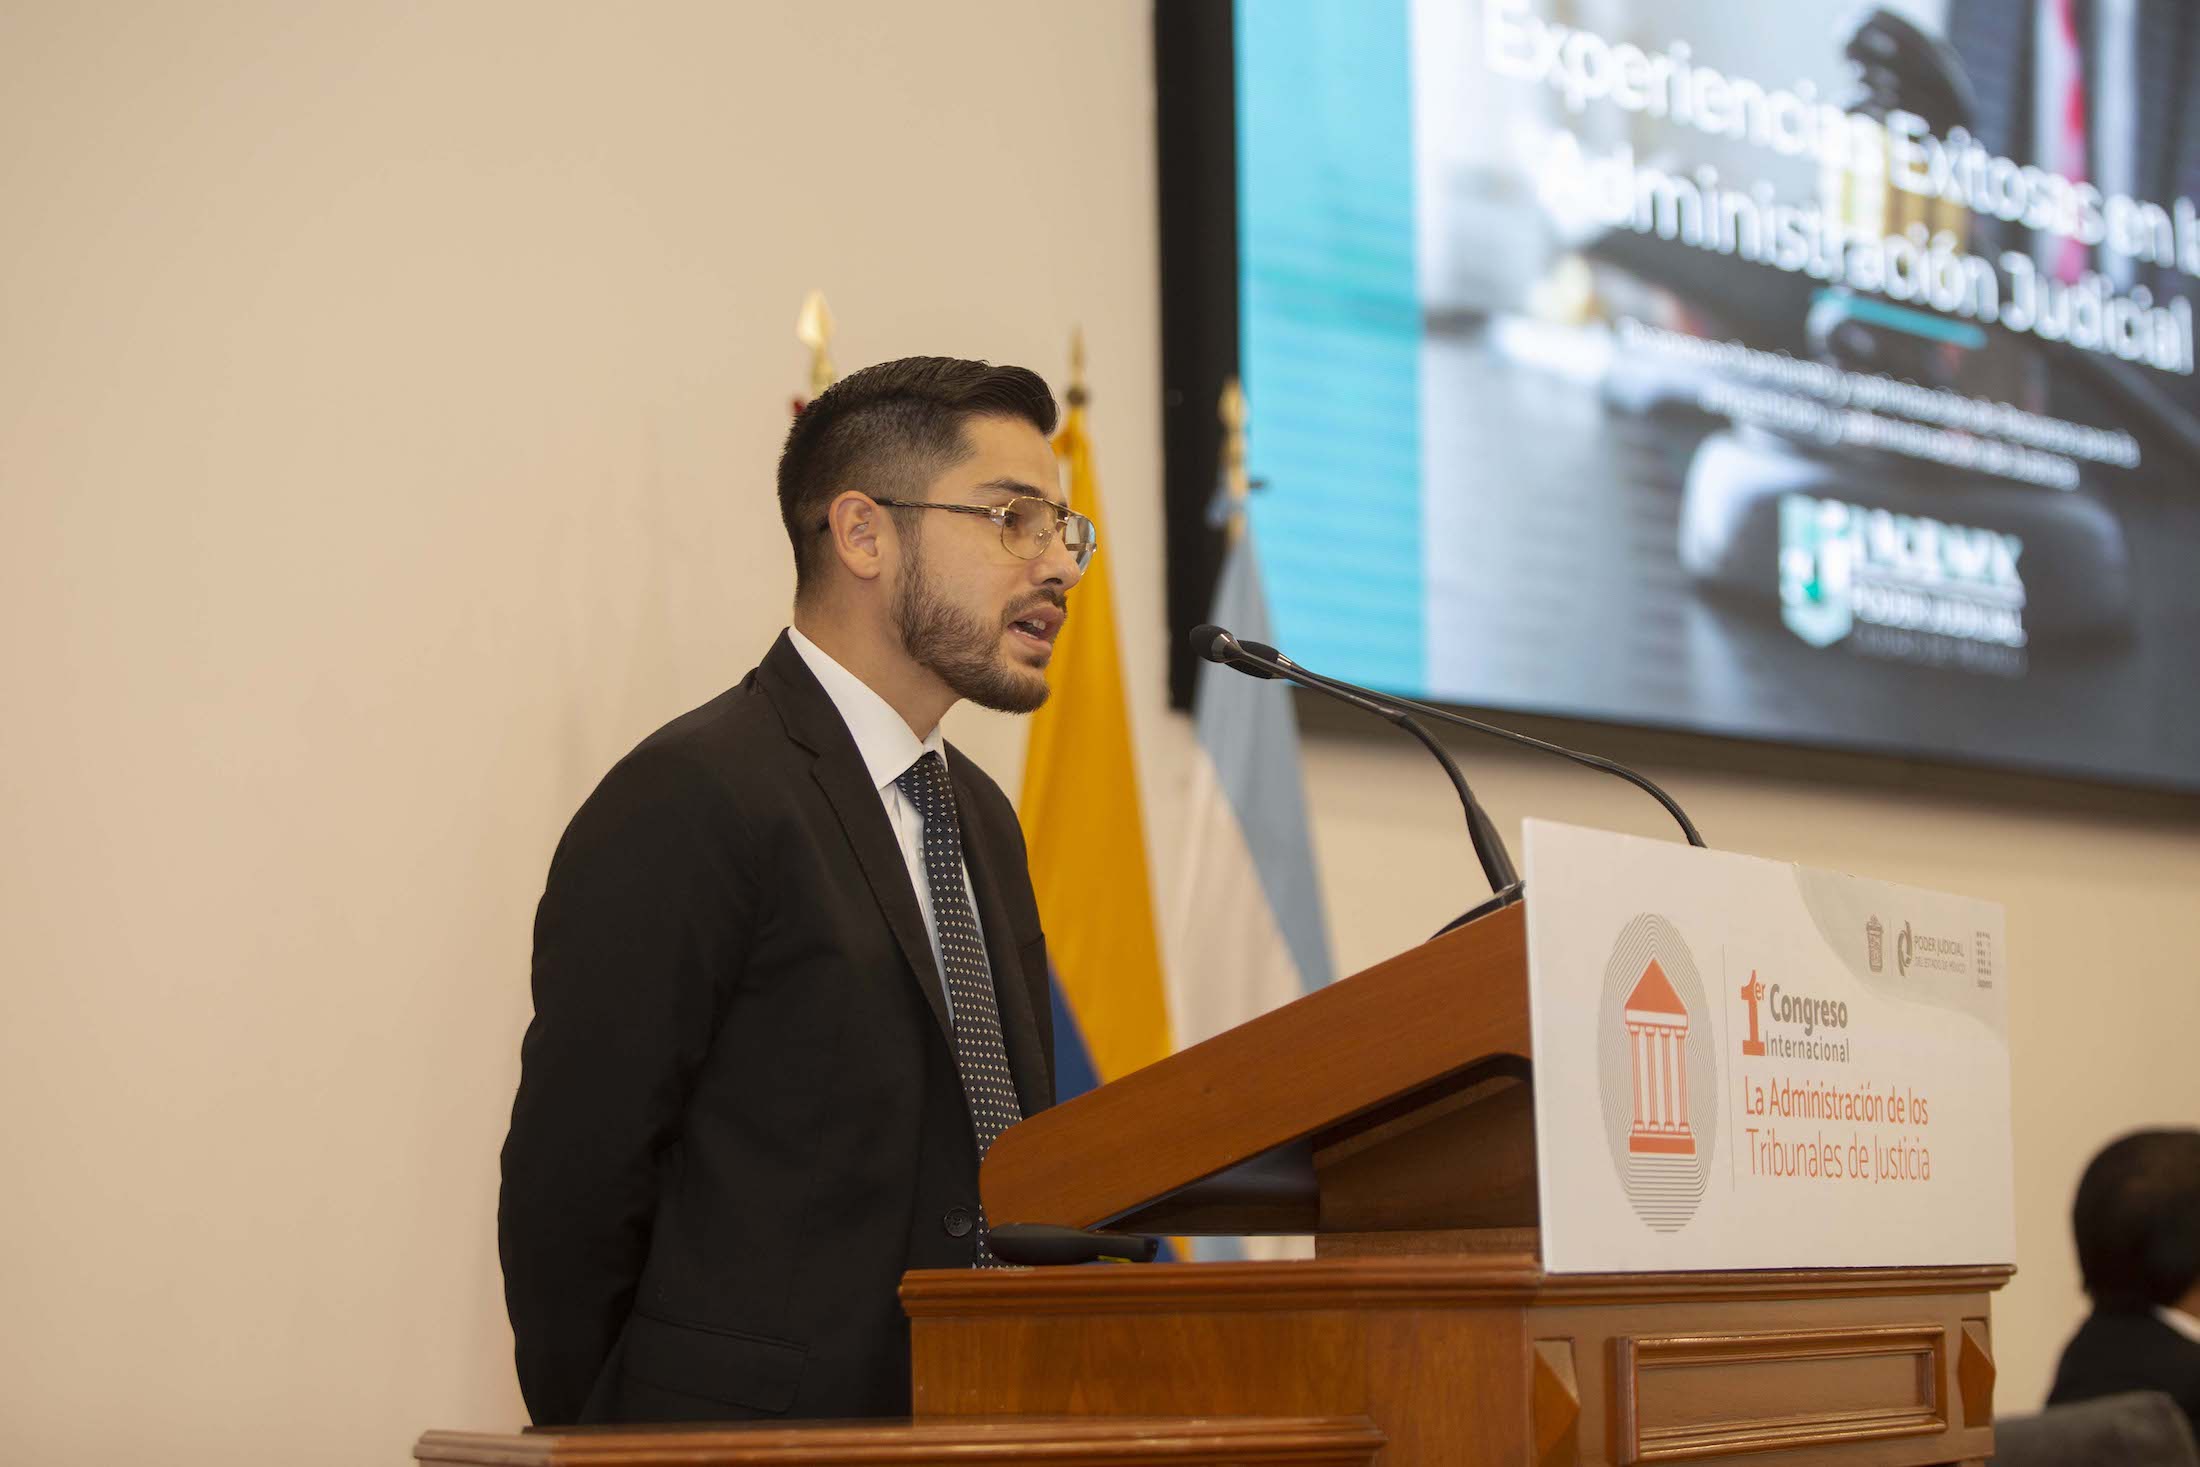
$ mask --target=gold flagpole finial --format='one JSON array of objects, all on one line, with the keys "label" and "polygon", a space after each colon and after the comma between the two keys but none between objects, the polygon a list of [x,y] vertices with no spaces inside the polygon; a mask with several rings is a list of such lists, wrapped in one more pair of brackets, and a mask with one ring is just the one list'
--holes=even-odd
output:
[{"label": "gold flagpole finial", "polygon": [[1246,433],[1249,417],[1248,402],[1237,378],[1233,377],[1226,382],[1220,398],[1218,416],[1225,430],[1224,465],[1227,484],[1232,501],[1241,505],[1251,487],[1247,472]]},{"label": "gold flagpole finial", "polygon": [[1072,328],[1070,344],[1070,376],[1066,394],[1067,401],[1071,407],[1083,407],[1089,400],[1089,390],[1086,375],[1086,352],[1084,334],[1080,325]]},{"label": "gold flagpole finial", "polygon": [[811,350],[810,399],[814,400],[836,381],[837,373],[830,359],[828,349],[834,323],[822,289],[812,289],[804,299],[796,325],[796,338]]},{"label": "gold flagpole finial", "polygon": [[1249,419],[1249,404],[1238,379],[1233,376],[1225,382],[1218,406],[1218,417],[1224,429],[1223,458],[1224,491],[1227,497],[1227,536],[1233,543],[1242,532],[1248,496],[1251,486],[1247,468],[1246,436]]}]

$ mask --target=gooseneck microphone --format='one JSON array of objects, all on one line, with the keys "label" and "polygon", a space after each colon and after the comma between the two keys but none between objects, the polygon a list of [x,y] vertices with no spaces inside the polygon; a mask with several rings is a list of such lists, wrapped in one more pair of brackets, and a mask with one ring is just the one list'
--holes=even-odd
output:
[{"label": "gooseneck microphone", "polygon": [[1665,791],[1645,776],[1613,760],[1575,750],[1412,700],[1379,694],[1306,670],[1264,643],[1240,642],[1219,628],[1203,627],[1194,632],[1195,648],[1211,660],[1229,662],[1228,656],[1214,656],[1200,642],[1201,633],[1212,633],[1228,639],[1233,649],[1274,663],[1276,671],[1251,672],[1247,665],[1238,668],[1257,676],[1285,676],[1302,687],[1315,684],[1332,693],[1344,691],[1556,756],[1624,779],[1657,800],[1678,825],[1690,845],[1703,849],[1706,843],[1687,815]]},{"label": "gooseneck microphone", "polygon": [[1224,628],[1204,624],[1191,632],[1191,645],[1199,656],[1259,679],[1283,679],[1384,719],[1414,736],[1441,764],[1460,800],[1480,867],[1497,901],[1475,911],[1518,901],[1524,888],[1496,828],[1472,792],[1454,759],[1413,715],[1371,691],[1311,676],[1264,644],[1242,642]]}]

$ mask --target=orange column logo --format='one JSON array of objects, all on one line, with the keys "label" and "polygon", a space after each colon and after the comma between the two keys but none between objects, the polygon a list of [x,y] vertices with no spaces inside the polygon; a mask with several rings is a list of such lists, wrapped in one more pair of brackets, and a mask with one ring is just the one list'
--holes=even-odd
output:
[{"label": "orange column logo", "polygon": [[1767,990],[1753,969],[1749,981],[1740,988],[1740,996],[1746,1001],[1748,1009],[1749,1034],[1742,1044],[1742,1051],[1745,1056],[1764,1056],[1765,1047],[1759,1031],[1759,1005]]},{"label": "orange column logo", "polygon": [[1659,962],[1652,958],[1624,1004],[1622,1017],[1628,1032],[1634,1087],[1634,1119],[1627,1149],[1634,1155],[1695,1156],[1696,1148],[1690,1121],[1684,1044],[1690,1029],[1690,1017]]}]

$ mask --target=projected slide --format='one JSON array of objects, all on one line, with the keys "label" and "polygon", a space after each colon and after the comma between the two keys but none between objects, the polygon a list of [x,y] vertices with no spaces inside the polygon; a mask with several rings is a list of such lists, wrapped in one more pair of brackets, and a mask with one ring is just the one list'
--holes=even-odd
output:
[{"label": "projected slide", "polygon": [[2200,377],[2195,374],[2195,297],[2200,295],[2200,92],[2200,10],[2169,0],[2064,5],[2057,0],[1781,0],[1405,0],[1395,4],[1240,3],[1237,40],[1242,363],[1251,403],[1255,509],[1282,646],[1308,665],[1444,701],[2182,787],[2200,787]]}]

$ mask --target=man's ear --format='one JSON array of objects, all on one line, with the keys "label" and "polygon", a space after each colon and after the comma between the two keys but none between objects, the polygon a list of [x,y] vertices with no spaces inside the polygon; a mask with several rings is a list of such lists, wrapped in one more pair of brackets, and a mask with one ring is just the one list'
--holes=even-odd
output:
[{"label": "man's ear", "polygon": [[891,540],[892,530],[886,523],[888,512],[858,490],[843,491],[831,501],[828,510],[828,533],[834,555],[849,572],[861,580],[874,580],[883,574],[886,543]]}]

